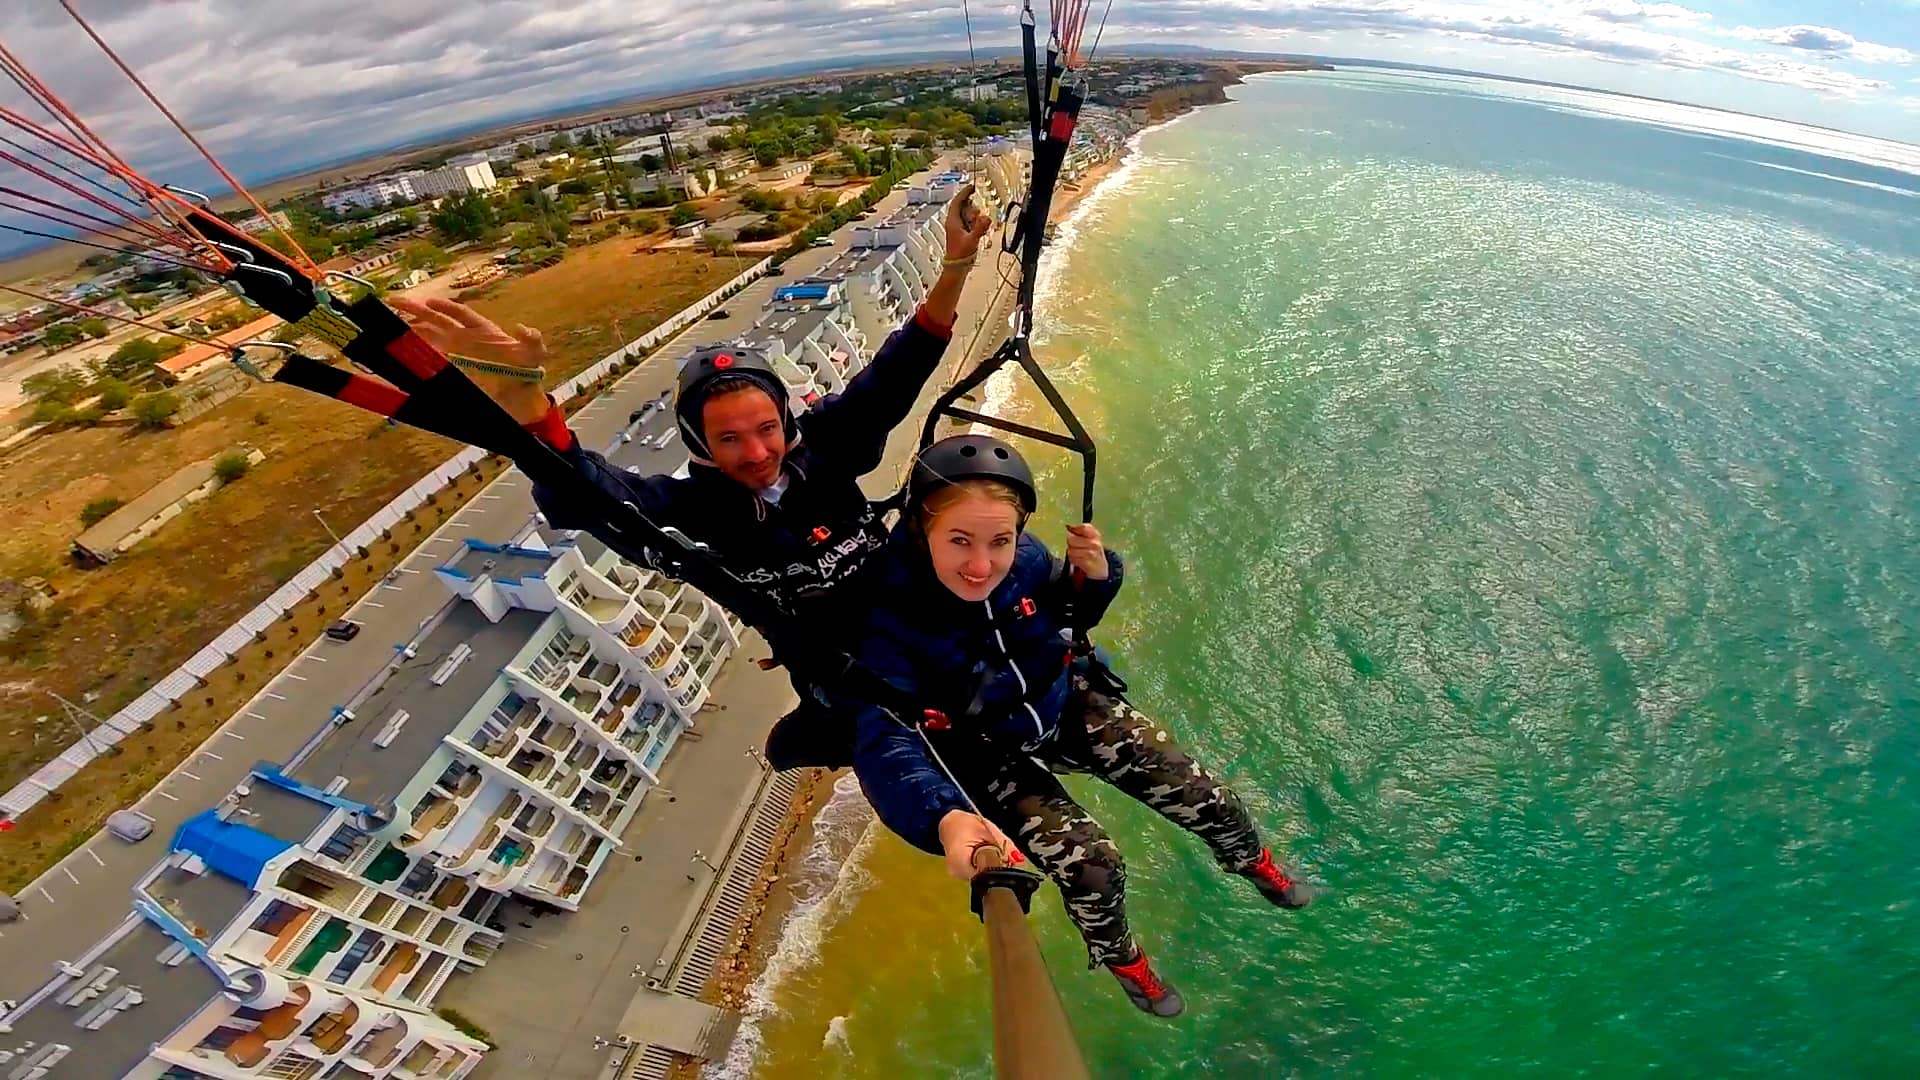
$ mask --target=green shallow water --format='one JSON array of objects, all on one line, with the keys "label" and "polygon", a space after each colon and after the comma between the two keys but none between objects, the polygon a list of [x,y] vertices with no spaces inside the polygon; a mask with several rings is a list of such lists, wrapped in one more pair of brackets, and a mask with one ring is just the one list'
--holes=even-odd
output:
[{"label": "green shallow water", "polygon": [[[1139,1017],[1085,958],[1049,889],[1034,921],[1098,1076],[1122,1077],[1636,1072],[1896,1076],[1920,1075],[1920,655],[1920,503],[1912,473],[1920,454],[1920,197],[1920,178],[1769,146],[1548,107],[1492,85],[1348,74],[1256,80],[1225,105],[1147,135],[1135,160],[1058,244],[1042,351],[1102,438],[1101,521],[1132,575],[1103,636],[1122,656],[1138,700],[1242,792],[1281,847],[1334,891],[1309,913],[1278,913],[1216,871],[1200,845],[1098,785],[1076,784],[1127,852],[1135,929],[1188,996],[1189,1014],[1170,1024]],[[862,1077],[991,1075],[979,933],[937,863],[882,835],[854,844],[859,817],[844,805],[830,845],[801,870],[812,904],[733,1074]],[[1067,462],[1046,461],[1055,511],[1065,512],[1076,480]]]}]

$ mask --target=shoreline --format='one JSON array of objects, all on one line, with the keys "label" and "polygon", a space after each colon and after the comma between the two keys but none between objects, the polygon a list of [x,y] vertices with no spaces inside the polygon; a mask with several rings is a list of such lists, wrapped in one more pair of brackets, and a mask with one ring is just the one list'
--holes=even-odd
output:
[{"label": "shoreline", "polygon": [[[811,855],[831,856],[824,845],[833,839],[821,825],[819,813],[834,802],[836,782],[850,773],[814,769],[784,826],[775,851],[766,864],[740,929],[716,967],[716,975],[703,997],[743,1013],[743,1023],[725,1059],[703,1063],[690,1061],[673,1074],[677,1079],[747,1075],[758,1053],[757,1044],[743,1050],[755,1003],[779,988],[763,984],[786,950],[795,921],[815,909],[838,884],[831,881],[818,895],[801,895],[809,884],[796,870]],[[1069,187],[1057,191],[1048,222],[1065,232],[1099,193],[1137,157],[1140,139],[1216,102],[1194,102],[1132,134],[1111,157],[1091,167]],[[982,387],[983,412],[1007,416],[1009,403],[1018,411],[1032,403],[1009,384],[1012,371],[1004,371]],[[949,385],[972,358],[964,352],[953,360],[940,385]]]}]

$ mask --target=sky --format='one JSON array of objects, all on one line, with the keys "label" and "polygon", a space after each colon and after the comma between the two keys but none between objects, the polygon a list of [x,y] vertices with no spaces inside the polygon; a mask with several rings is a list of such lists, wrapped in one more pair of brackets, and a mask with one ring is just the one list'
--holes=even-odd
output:
[{"label": "sky", "polygon": [[[716,74],[797,62],[966,47],[961,0],[372,0],[70,0],[156,91],[244,179],[263,179],[477,124],[712,79]],[[1547,79],[1755,113],[1920,144],[1920,0],[1482,0],[1114,0],[1106,44],[1149,43],[1376,58]],[[56,0],[9,0],[0,14],[0,40],[138,165],[177,162],[185,146],[71,22]],[[983,46],[1015,46],[1017,3],[970,0],[975,40]],[[1034,0],[1044,24],[1047,0]]]}]

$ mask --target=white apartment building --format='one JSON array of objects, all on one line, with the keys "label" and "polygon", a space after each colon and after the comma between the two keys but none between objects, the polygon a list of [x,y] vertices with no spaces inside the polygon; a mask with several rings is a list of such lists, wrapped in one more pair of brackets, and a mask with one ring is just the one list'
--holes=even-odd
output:
[{"label": "white apartment building", "polygon": [[57,1080],[220,1078],[224,1080],[456,1080],[473,1070],[486,1048],[430,1011],[450,976],[485,964],[505,938],[495,911],[511,895],[573,910],[614,850],[678,737],[691,726],[724,659],[737,647],[741,627],[698,592],[632,566],[590,538],[532,527],[510,545],[469,543],[436,571],[458,597],[401,651],[373,687],[331,717],[285,766],[260,765],[218,806],[188,820],[135,891],[133,911],[117,929],[0,1017],[0,1077]]},{"label": "white apartment building", "polygon": [[420,198],[431,198],[458,195],[473,191],[493,190],[499,184],[489,161],[480,161],[473,163],[446,166],[435,170],[411,174],[412,186]]},{"label": "white apartment building", "polygon": [[[859,328],[850,306],[842,299],[843,286],[827,283],[803,283],[781,290],[791,299],[768,306],[754,325],[740,337],[743,344],[766,355],[796,400],[808,406],[827,394],[843,391],[849,378],[863,367],[868,354],[866,336]],[[809,299],[793,298],[795,293],[804,293]]]},{"label": "white apartment building", "polygon": [[361,184],[328,192],[322,198],[323,206],[336,213],[346,213],[356,209],[375,209],[396,203],[417,201],[420,196],[414,186],[414,173],[382,178]]}]

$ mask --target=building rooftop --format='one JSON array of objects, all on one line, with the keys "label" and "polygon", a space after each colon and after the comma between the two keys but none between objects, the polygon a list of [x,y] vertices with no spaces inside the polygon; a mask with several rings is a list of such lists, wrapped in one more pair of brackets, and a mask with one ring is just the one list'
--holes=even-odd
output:
[{"label": "building rooftop", "polygon": [[333,808],[327,804],[273,784],[254,780],[249,782],[250,792],[240,804],[246,812],[236,819],[262,832],[291,844],[304,845]]},{"label": "building rooftop", "polygon": [[897,224],[937,222],[944,219],[946,211],[945,203],[937,202],[910,204],[901,208],[888,218],[884,224]]},{"label": "building rooftop", "polygon": [[196,935],[209,940],[229,925],[252,897],[251,882],[243,884],[209,867],[196,875],[177,868],[165,868],[147,884],[148,892]]},{"label": "building rooftop", "polygon": [[895,255],[900,249],[896,246],[856,249],[858,256],[849,274],[855,276],[870,274],[881,270]]},{"label": "building rooftop", "polygon": [[471,539],[450,562],[443,564],[471,578],[490,577],[497,581],[513,581],[543,575],[551,565],[552,559],[520,549],[509,549],[495,545],[478,546]]},{"label": "building rooftop", "polygon": [[[339,776],[349,781],[341,796],[378,808],[393,801],[549,615],[515,607],[495,624],[473,603],[454,603],[447,617],[419,644],[415,658],[406,661],[355,708],[356,719],[336,727],[289,776],[323,790]],[[434,684],[433,677],[461,644],[472,650],[440,686]],[[373,743],[400,710],[409,718],[385,748]]]},{"label": "building rooftop", "polygon": [[185,466],[81,533],[74,542],[76,546],[103,557],[111,557],[117,544],[157,515],[214,478],[214,458],[210,457]]},{"label": "building rooftop", "polygon": [[[15,1055],[0,1066],[9,1070],[4,1075],[39,1075],[22,1067],[55,1043],[72,1048],[68,1054],[44,1074],[49,1080],[88,1080],[124,1076],[147,1057],[153,1045],[163,1041],[223,988],[218,975],[145,917],[133,915],[77,963],[85,972],[19,1015],[8,1017],[6,1033],[0,1035],[0,1051]],[[128,1006],[93,1030],[80,1025],[124,996],[117,992],[126,989],[138,990],[141,1003]],[[102,993],[74,1006],[61,1001],[88,983],[105,977]]]},{"label": "building rooftop", "polygon": [[838,305],[784,306],[767,310],[749,333],[752,337],[777,339],[789,355],[796,352],[820,331],[823,326],[839,312]]}]

